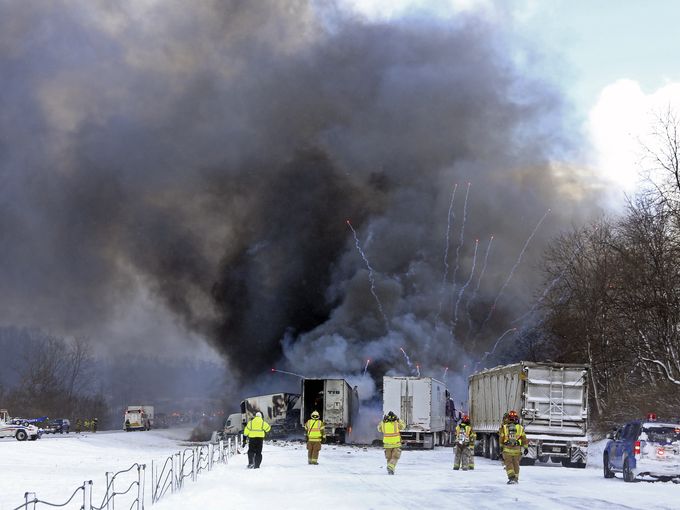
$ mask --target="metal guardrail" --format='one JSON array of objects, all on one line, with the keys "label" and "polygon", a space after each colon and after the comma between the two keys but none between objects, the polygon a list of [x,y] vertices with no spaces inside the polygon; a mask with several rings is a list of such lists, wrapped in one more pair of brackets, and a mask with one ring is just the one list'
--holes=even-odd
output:
[{"label": "metal guardrail", "polygon": [[[63,508],[69,505],[80,505],[77,510],[115,510],[116,496],[120,505],[130,505],[121,507],[130,510],[144,510],[146,481],[146,465],[136,463],[124,470],[106,473],[106,490],[99,505],[93,504],[92,481],[88,480],[74,490],[70,497],[64,503],[54,503],[39,499],[34,492],[25,492],[24,503],[10,510],[37,510],[39,505],[55,508]],[[165,494],[178,492],[183,486],[186,478],[196,481],[200,472],[212,470],[215,464],[227,464],[230,457],[237,453],[238,439],[230,437],[216,444],[199,445],[182,450],[170,456],[161,464],[152,461],[151,494],[151,503],[155,505]],[[126,473],[136,474],[136,478],[125,477]]]}]

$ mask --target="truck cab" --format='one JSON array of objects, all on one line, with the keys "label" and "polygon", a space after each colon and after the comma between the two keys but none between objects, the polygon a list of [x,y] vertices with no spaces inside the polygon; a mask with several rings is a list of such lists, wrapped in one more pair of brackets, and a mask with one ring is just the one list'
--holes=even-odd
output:
[{"label": "truck cab", "polygon": [[0,409],[0,437],[14,437],[19,441],[32,440],[36,440],[40,437],[41,433],[37,426],[25,423],[14,423],[6,409]]},{"label": "truck cab", "polygon": [[234,413],[229,415],[225,421],[223,432],[224,435],[236,435],[241,433],[244,429],[243,422],[243,415],[240,413]]}]

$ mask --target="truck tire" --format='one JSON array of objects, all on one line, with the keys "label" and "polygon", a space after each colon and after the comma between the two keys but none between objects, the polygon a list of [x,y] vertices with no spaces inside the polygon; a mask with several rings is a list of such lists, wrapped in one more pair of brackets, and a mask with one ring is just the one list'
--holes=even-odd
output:
[{"label": "truck tire", "polygon": [[615,475],[613,471],[609,462],[609,457],[608,453],[605,452],[603,456],[603,470],[604,478],[613,478]]},{"label": "truck tire", "polygon": [[15,436],[18,441],[24,441],[27,439],[28,435],[25,430],[20,429],[19,431],[18,429],[15,435]]},{"label": "truck tire", "polygon": [[630,467],[629,460],[627,457],[624,462],[623,469],[623,477],[625,482],[633,482],[636,480],[636,476],[633,473]]},{"label": "truck tire", "polygon": [[499,439],[494,435],[491,436],[490,445],[491,443],[490,450],[490,456],[491,460],[498,460],[500,457],[500,450]]}]

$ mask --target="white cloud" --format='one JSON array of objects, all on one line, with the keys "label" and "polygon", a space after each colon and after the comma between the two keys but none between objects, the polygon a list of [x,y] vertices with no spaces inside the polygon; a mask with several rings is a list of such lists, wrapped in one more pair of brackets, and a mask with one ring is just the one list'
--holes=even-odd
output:
[{"label": "white cloud", "polygon": [[426,13],[430,15],[446,18],[461,12],[484,9],[491,10],[493,4],[491,0],[344,0],[344,4],[353,10],[371,19],[389,20],[398,18],[412,12]]},{"label": "white cloud", "polygon": [[642,145],[650,146],[654,144],[651,134],[657,115],[670,107],[680,112],[680,83],[669,83],[651,93],[645,93],[637,81],[625,79],[615,82],[605,87],[600,94],[597,102],[590,112],[587,126],[596,154],[596,166],[605,178],[619,185],[624,191],[631,192],[639,182],[642,162]]}]

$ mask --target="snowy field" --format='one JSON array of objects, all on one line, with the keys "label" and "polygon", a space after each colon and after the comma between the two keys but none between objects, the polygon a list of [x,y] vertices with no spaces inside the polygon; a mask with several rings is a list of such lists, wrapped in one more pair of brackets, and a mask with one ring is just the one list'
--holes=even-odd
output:
[{"label": "snowy field", "polygon": [[[328,507],[335,509],[394,509],[447,508],[462,505],[468,508],[498,509],[499,505],[520,504],[522,509],[680,509],[680,485],[669,483],[626,483],[619,477],[605,481],[601,471],[601,443],[592,448],[589,469],[569,469],[556,465],[541,465],[522,467],[519,485],[508,486],[501,464],[478,457],[475,472],[452,472],[452,449],[437,449],[433,451],[404,451],[395,476],[387,476],[382,449],[324,445],[318,466],[307,465],[304,445],[295,443],[267,443],[264,447],[262,469],[247,470],[245,454],[230,459],[229,465],[217,465],[211,472],[202,472],[197,482],[187,481],[181,492],[169,495],[152,507],[147,498],[146,507],[158,510],[196,510]],[[159,460],[184,447],[182,441],[188,434],[187,429],[132,433],[104,433],[48,437],[36,442],[18,442],[6,439],[0,440],[0,510],[7,510],[22,504],[24,491],[35,491],[41,499],[60,502],[85,480],[93,479],[95,495],[105,484],[104,472],[127,468],[134,462],[150,464],[152,459]],[[150,470],[146,481],[150,486]]]}]

